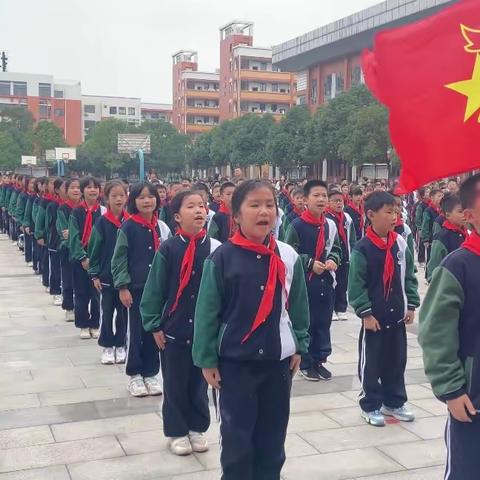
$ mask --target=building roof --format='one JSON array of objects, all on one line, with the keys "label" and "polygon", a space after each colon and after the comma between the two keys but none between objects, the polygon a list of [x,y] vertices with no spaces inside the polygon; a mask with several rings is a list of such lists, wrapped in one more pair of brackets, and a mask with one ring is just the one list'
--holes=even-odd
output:
[{"label": "building roof", "polygon": [[141,109],[144,110],[154,110],[165,111],[172,110],[172,104],[154,103],[141,102]]},{"label": "building roof", "polygon": [[239,56],[244,56],[256,58],[262,58],[271,59],[272,55],[272,50],[270,46],[270,48],[251,46],[241,44],[234,47],[232,51],[233,55],[236,56],[241,55]]},{"label": "building roof", "polygon": [[218,73],[208,72],[204,72],[188,70],[185,70],[181,72],[182,78],[189,79],[206,80],[215,81],[219,81],[219,75]]},{"label": "building roof", "polygon": [[314,64],[325,62],[350,54],[357,53],[368,47],[372,46],[374,35],[381,30],[409,23],[429,16],[448,5],[455,3],[458,0],[387,0],[354,14],[321,27],[317,29],[273,47],[273,64],[285,71],[296,71],[303,70]]}]

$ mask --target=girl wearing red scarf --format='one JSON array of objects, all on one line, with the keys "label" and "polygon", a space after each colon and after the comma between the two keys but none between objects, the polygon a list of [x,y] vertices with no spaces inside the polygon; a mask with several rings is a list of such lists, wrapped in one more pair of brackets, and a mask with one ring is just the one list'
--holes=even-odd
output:
[{"label": "girl wearing red scarf", "polygon": [[60,239],[59,252],[60,250],[60,259],[62,291],[62,308],[65,312],[66,322],[74,321],[73,279],[73,274],[74,264],[71,260],[68,244],[69,238],[69,221],[73,209],[79,206],[81,200],[80,179],[69,179],[64,183],[65,197],[65,201],[58,207],[56,225],[57,233]]},{"label": "girl wearing red scarf", "polygon": [[68,245],[71,259],[74,263],[73,270],[74,306],[75,326],[80,329],[80,339],[99,338],[99,319],[100,315],[99,296],[88,275],[89,261],[87,248],[93,225],[105,210],[99,205],[98,201],[100,190],[100,181],[93,177],[85,177],[80,180],[80,188],[83,198],[79,206],[73,209],[69,220],[68,235]]},{"label": "girl wearing red scarf", "polygon": [[232,238],[217,249],[205,262],[196,308],[193,353],[194,364],[202,369],[206,381],[219,392],[219,411],[221,419],[221,463],[223,479],[278,479],[285,459],[284,443],[289,414],[291,380],[299,366],[301,354],[306,352],[308,341],[308,308],[304,274],[301,259],[291,247],[281,242],[277,242],[271,233],[276,221],[277,207],[275,194],[270,183],[250,179],[237,187],[232,199],[232,215],[239,228]]},{"label": "girl wearing red scarf", "polygon": [[34,190],[35,178],[31,177],[25,176],[24,180],[25,188],[21,195],[22,200],[17,208],[19,220],[19,223],[24,234],[24,251],[25,261],[28,266],[32,266],[33,254],[33,247],[32,236],[30,231],[31,217],[31,212],[35,194]]},{"label": "girl wearing red scarf", "polygon": [[391,416],[401,421],[414,421],[414,414],[405,407],[407,400],[404,375],[407,359],[406,324],[410,324],[414,321],[415,309],[419,306],[418,283],[415,275],[413,255],[404,239],[393,231],[398,216],[394,197],[389,192],[377,191],[369,195],[365,204],[365,209],[371,224],[367,229],[366,236],[356,243],[351,255],[348,292],[349,302],[362,321],[359,339],[359,373],[361,385],[360,403],[361,415],[367,423],[379,427],[385,425],[385,416]]},{"label": "girl wearing red scarf", "polygon": [[155,185],[147,182],[136,183],[131,187],[127,205],[127,210],[129,217],[119,228],[111,263],[111,267],[114,287],[119,290],[120,301],[127,310],[127,343],[126,374],[130,377],[128,389],[132,396],[160,395],[162,391],[161,383],[157,378],[160,367],[159,352],[152,334],[145,331],[140,313],[140,303],[143,292],[155,255],[163,241],[167,240],[170,235],[170,228],[163,222],[158,220],[156,213],[160,202]]},{"label": "girl wearing red scarf", "polygon": [[205,198],[197,191],[181,191],[171,202],[171,210],[177,225],[176,236],[164,241],[154,259],[141,301],[141,310],[144,328],[148,332],[152,332],[161,353],[161,363],[164,385],[164,399],[162,409],[165,436],[169,438],[171,451],[178,455],[185,455],[194,452],[204,452],[208,450],[208,443],[204,435],[210,425],[207,391],[207,384],[200,369],[193,364],[192,357],[195,305],[205,260],[220,244],[217,240],[209,238],[204,227],[206,219]]},{"label": "girl wearing red scarf", "polygon": [[[423,211],[421,230],[421,239],[426,251],[426,265],[430,259],[431,247],[433,240],[433,227],[436,218],[441,215],[440,204],[443,197],[443,192],[437,189],[433,189],[430,191],[429,202],[429,206]],[[425,268],[425,277],[427,274]]]},{"label": "girl wearing red scarf", "polygon": [[355,187],[351,193],[350,199],[345,205],[345,212],[349,214],[353,221],[354,226],[357,240],[363,238],[365,231],[365,217],[363,195],[363,191],[361,187]]},{"label": "girl wearing red scarf", "polygon": [[219,209],[212,219],[208,231],[209,236],[223,243],[227,241],[236,231],[236,225],[233,219],[231,211],[231,206],[232,196],[235,190],[235,185],[231,182],[224,182],[220,188],[221,198],[221,204]]},{"label": "girl wearing red scarf", "polygon": [[126,355],[126,331],[127,313],[125,308],[121,303],[118,290],[114,290],[111,269],[111,261],[115,246],[118,230],[128,217],[124,209],[127,202],[127,190],[125,184],[119,180],[113,180],[106,183],[104,190],[104,197],[108,210],[94,224],[88,246],[89,268],[88,272],[96,289],[100,295],[100,306],[101,310],[100,333],[98,343],[103,349],[100,363],[105,364],[125,363]]}]

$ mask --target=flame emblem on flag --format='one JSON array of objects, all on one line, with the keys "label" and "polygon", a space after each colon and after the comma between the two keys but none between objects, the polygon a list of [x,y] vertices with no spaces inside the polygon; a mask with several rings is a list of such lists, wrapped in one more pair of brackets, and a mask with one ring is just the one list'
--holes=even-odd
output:
[{"label": "flame emblem on flag", "polygon": [[[465,123],[480,110],[480,29],[474,29],[462,24],[460,26],[462,34],[467,43],[464,48],[465,51],[469,53],[475,54],[476,57],[473,71],[472,78],[465,80],[445,85],[445,87],[467,97],[467,104],[465,112],[464,121]],[[480,124],[480,115],[477,120]]]}]

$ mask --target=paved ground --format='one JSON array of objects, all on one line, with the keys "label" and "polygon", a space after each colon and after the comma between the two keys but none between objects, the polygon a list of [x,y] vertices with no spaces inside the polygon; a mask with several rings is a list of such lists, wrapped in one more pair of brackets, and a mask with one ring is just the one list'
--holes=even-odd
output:
[{"label": "paved ground", "polygon": [[[103,366],[99,364],[100,349],[93,340],[80,340],[72,324],[64,323],[61,308],[52,306],[50,297],[44,293],[38,277],[34,277],[16,248],[2,234],[0,243],[0,480],[137,480],[141,479],[208,480],[218,479],[218,425],[213,423],[209,432],[212,447],[210,453],[181,458],[171,455],[166,449],[166,441],[162,433],[161,398],[131,399],[125,390],[126,378],[120,366]],[[413,327],[408,335],[409,357],[406,377],[411,406],[418,418],[413,424],[392,424],[380,430],[362,423],[357,405],[358,382],[355,377],[358,322],[352,317],[349,321],[333,324],[334,353],[329,364],[335,376],[333,381],[314,384],[295,379],[287,447],[287,460],[283,473],[283,480],[335,480],[346,479],[383,480],[436,480],[442,478],[444,455],[443,432],[445,421],[445,407],[434,399],[423,372],[421,354]]]}]

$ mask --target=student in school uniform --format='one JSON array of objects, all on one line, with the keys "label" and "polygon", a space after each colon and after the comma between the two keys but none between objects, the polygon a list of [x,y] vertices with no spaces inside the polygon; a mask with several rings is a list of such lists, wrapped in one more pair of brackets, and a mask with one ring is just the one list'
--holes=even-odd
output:
[{"label": "student in school uniform", "polygon": [[24,176],[23,181],[23,187],[21,192],[18,197],[17,202],[16,210],[17,216],[17,221],[19,228],[23,234],[24,240],[24,259],[28,266],[32,265],[31,264],[32,258],[32,250],[31,237],[26,233],[25,222],[25,214],[30,197],[33,193],[34,177]]},{"label": "student in school uniform", "polygon": [[201,182],[197,182],[191,186],[191,191],[192,191],[200,195],[204,201],[205,206],[206,210],[206,214],[205,227],[208,233],[209,226],[216,212],[210,208],[210,205],[208,201],[209,195],[209,190],[206,184]]},{"label": "student in school uniform", "polygon": [[46,242],[48,250],[49,260],[49,283],[50,293],[53,297],[53,304],[60,307],[63,303],[61,287],[61,266],[59,248],[60,248],[61,238],[58,233],[56,225],[58,208],[63,203],[65,196],[64,180],[58,178],[53,181],[53,194],[51,200],[46,209],[45,216],[45,226]]},{"label": "student in school uniform", "polygon": [[184,191],[177,194],[170,204],[174,218],[178,225],[176,236],[163,243],[155,256],[145,287],[141,302],[141,311],[144,329],[152,333],[160,350],[164,397],[162,409],[165,436],[169,439],[170,450],[177,455],[187,455],[193,452],[204,452],[208,450],[208,442],[204,435],[210,425],[207,391],[207,384],[200,369],[193,364],[192,351],[195,305],[205,260],[221,243],[208,237],[204,227],[206,219],[205,200],[198,192],[193,185],[191,191]]},{"label": "student in school uniform", "polygon": [[436,218],[441,215],[440,204],[443,197],[443,191],[436,189],[431,189],[429,196],[429,206],[424,210],[422,219],[421,232],[421,239],[426,251],[426,266],[430,259],[431,247],[433,240],[433,227]]},{"label": "student in school uniform", "polygon": [[290,198],[293,205],[293,209],[288,214],[284,214],[282,220],[281,231],[280,236],[280,240],[283,240],[290,224],[292,221],[301,216],[305,208],[304,193],[302,188],[294,188],[291,192]]},{"label": "student in school uniform", "polygon": [[310,326],[309,330],[310,340],[308,351],[303,354],[300,373],[306,380],[311,381],[327,380],[331,379],[331,372],[324,366],[332,351],[330,330],[334,308],[334,295],[335,273],[341,261],[341,248],[335,222],[325,216],[328,200],[327,184],[320,180],[309,180],[304,187],[304,192],[306,209],[299,218],[295,219],[290,225],[286,234],[285,241],[295,249],[302,259],[306,277],[310,317]]},{"label": "student in school uniform", "polygon": [[42,197],[45,187],[47,181],[46,177],[41,177],[36,179],[34,187],[35,192],[35,196],[33,200],[31,214],[31,219],[30,232],[32,240],[32,269],[36,275],[42,275],[42,247],[38,243],[35,237],[35,234],[37,222],[36,222],[39,206],[42,201]]},{"label": "student in school uniform", "polygon": [[347,312],[348,302],[347,297],[349,264],[351,251],[356,242],[356,236],[353,221],[349,214],[344,211],[344,201],[345,195],[341,191],[335,190],[331,190],[328,195],[329,199],[329,205],[327,209],[327,217],[335,223],[342,252],[341,260],[340,264],[335,272],[335,277],[336,283],[334,291],[334,311],[332,317],[333,320],[337,320],[344,321],[348,320]]},{"label": "student in school uniform", "polygon": [[18,226],[16,220],[16,204],[18,196],[21,190],[22,175],[15,175],[14,178],[13,188],[10,197],[8,205],[8,210],[10,222],[10,237],[13,244],[16,244],[18,239]]},{"label": "student in school uniform", "polygon": [[127,193],[125,185],[120,180],[113,180],[106,183],[104,190],[104,194],[107,210],[94,224],[88,247],[89,267],[88,272],[96,289],[100,295],[100,335],[97,342],[103,349],[101,359],[101,364],[108,365],[125,363],[126,357],[126,334],[127,312],[120,300],[119,291],[114,288],[111,270],[111,262],[116,242],[118,229],[128,217],[125,208],[127,201]]},{"label": "student in school uniform", "polygon": [[212,218],[208,231],[209,236],[223,243],[227,241],[236,231],[236,225],[231,213],[231,199],[236,187],[232,182],[225,182],[220,186],[221,198],[221,205],[217,213]]},{"label": "student in school uniform", "polygon": [[362,188],[357,186],[352,189],[350,193],[350,198],[344,209],[347,214],[352,218],[357,240],[359,240],[364,237],[365,231],[365,215],[363,201],[363,192]]},{"label": "student in school uniform", "polygon": [[65,312],[65,318],[67,322],[74,321],[75,317],[74,310],[73,285],[73,277],[74,263],[71,258],[69,248],[69,223],[72,210],[76,208],[80,205],[82,193],[81,192],[79,179],[74,178],[66,180],[64,185],[65,193],[65,201],[58,207],[56,223],[57,234],[60,239],[59,250],[61,274],[62,308]]},{"label": "student in school uniform", "polygon": [[71,260],[73,264],[74,314],[76,328],[80,329],[80,339],[87,339],[92,338],[99,339],[99,320],[100,314],[99,295],[88,275],[89,261],[87,250],[93,226],[100,216],[104,213],[105,209],[99,204],[100,182],[95,177],[83,177],[80,182],[80,188],[83,200],[78,207],[74,208],[70,214],[68,230],[68,246]]},{"label": "student in school uniform", "polygon": [[21,224],[23,228],[25,241],[25,248],[24,253],[27,266],[34,267],[34,257],[35,255],[33,237],[33,228],[34,230],[32,215],[33,205],[37,195],[35,190],[36,186],[36,180],[34,177],[30,177],[27,186],[27,198],[24,212]]},{"label": "student in school uniform", "polygon": [[410,251],[414,258],[415,252],[414,241],[412,231],[409,225],[405,221],[402,215],[403,205],[402,197],[398,195],[393,192],[390,192],[394,198],[396,207],[397,219],[394,230],[397,234],[401,236],[405,240]]},{"label": "student in school uniform", "polygon": [[307,351],[309,314],[303,269],[301,259],[289,245],[276,241],[271,233],[277,214],[275,193],[271,184],[260,180],[244,181],[236,190],[232,199],[232,214],[239,228],[232,238],[217,249],[205,262],[196,308],[193,350],[193,364],[202,369],[206,381],[219,392],[222,480],[249,480],[278,479],[285,460],[284,446],[288,421],[292,378],[300,365],[300,355]]},{"label": "student in school uniform", "polygon": [[42,189],[41,199],[38,205],[35,221],[35,229],[34,236],[39,246],[39,260],[41,264],[42,284],[45,288],[46,293],[50,293],[50,287],[49,283],[50,277],[50,265],[47,241],[46,220],[46,211],[48,206],[52,201],[54,189],[54,185],[55,177],[50,177],[46,179]]},{"label": "student in school uniform", "polygon": [[132,396],[141,397],[149,395],[162,395],[162,387],[157,377],[160,367],[159,352],[152,334],[144,330],[140,313],[140,302],[148,275],[153,262],[155,253],[163,242],[170,236],[170,230],[164,222],[158,221],[156,213],[159,200],[155,186],[147,182],[142,182],[131,186],[127,207],[129,217],[118,230],[116,243],[111,263],[112,275],[115,288],[119,290],[119,297],[124,307],[128,309],[127,318],[127,344],[126,373],[130,378],[128,386],[128,390]]},{"label": "student in school uniform", "polygon": [[220,189],[220,185],[221,184],[217,183],[213,185],[212,189],[212,193],[211,195],[212,199],[209,205],[210,209],[217,213],[221,205],[221,201],[220,196],[221,198]]},{"label": "student in school uniform", "polygon": [[407,397],[404,376],[407,358],[406,324],[410,324],[414,321],[415,310],[419,305],[418,284],[414,271],[414,260],[405,240],[394,231],[397,215],[397,211],[394,198],[389,192],[377,191],[369,195],[365,203],[365,210],[371,224],[367,229],[366,236],[355,245],[351,255],[348,292],[349,302],[362,322],[359,339],[359,374],[361,385],[359,401],[362,418],[369,424],[379,427],[385,426],[385,416],[391,416],[400,421],[410,422],[414,420],[414,414],[406,407]]},{"label": "student in school uniform", "polygon": [[480,309],[480,299],[478,287],[480,282],[480,206],[478,194],[480,186],[480,175],[473,175],[461,185],[459,194],[466,221],[472,228],[471,234],[461,247],[447,256],[433,273],[432,280],[420,311],[419,334],[419,342],[422,348],[425,371],[436,397],[447,405],[449,414],[447,418],[445,436],[447,451],[445,474],[445,480],[477,480],[480,472],[480,457],[478,453],[478,446],[480,442],[480,383],[478,374],[479,344],[479,332],[478,313]]},{"label": "student in school uniform", "polygon": [[441,202],[441,206],[446,218],[440,231],[434,236],[430,258],[427,267],[427,280],[431,281],[434,270],[438,267],[447,255],[461,247],[461,246],[467,238],[468,234],[466,227],[465,218],[460,199],[456,194],[449,194],[444,196]]},{"label": "student in school uniform", "polygon": [[176,194],[182,190],[182,184],[179,182],[172,182],[169,186],[168,196],[166,200],[160,210],[159,219],[167,225],[171,229],[171,234],[175,234],[176,223],[175,222],[172,215],[169,204],[171,200],[175,197]]},{"label": "student in school uniform", "polygon": [[429,207],[429,202],[430,188],[422,187],[417,191],[418,199],[415,205],[415,216],[416,238],[416,242],[418,254],[418,262],[421,266],[425,266],[426,256],[425,245],[423,244],[422,237],[421,228],[422,230],[423,215],[424,211]]}]

